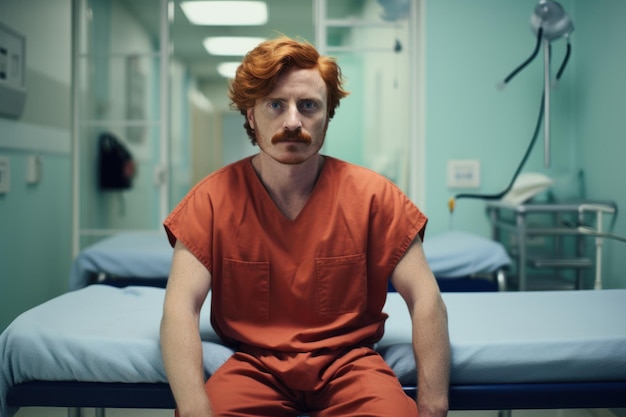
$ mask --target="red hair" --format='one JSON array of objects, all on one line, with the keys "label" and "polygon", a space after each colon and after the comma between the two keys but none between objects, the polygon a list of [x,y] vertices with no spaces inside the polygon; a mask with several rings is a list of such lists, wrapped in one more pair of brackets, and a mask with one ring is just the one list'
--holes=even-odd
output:
[{"label": "red hair", "polygon": [[257,99],[265,97],[275,88],[278,77],[290,69],[295,68],[309,69],[317,68],[327,88],[327,97],[328,119],[333,117],[341,99],[350,94],[342,88],[343,80],[341,70],[333,58],[326,56],[321,56],[315,48],[309,43],[296,41],[287,37],[281,37],[276,39],[262,42],[245,56],[241,64],[236,71],[236,76],[229,86],[229,97],[231,101],[231,107],[239,110],[246,119],[244,126],[253,144],[257,143],[255,133],[247,120],[247,110],[253,107]]}]

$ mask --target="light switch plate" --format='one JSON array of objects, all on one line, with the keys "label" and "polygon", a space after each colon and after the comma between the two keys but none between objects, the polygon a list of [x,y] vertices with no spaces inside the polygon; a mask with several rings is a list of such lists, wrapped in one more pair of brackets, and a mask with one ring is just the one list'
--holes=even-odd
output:
[{"label": "light switch plate", "polygon": [[42,173],[42,160],[41,156],[37,155],[32,155],[27,157],[26,162],[26,183],[30,185],[36,184],[41,181]]},{"label": "light switch plate", "polygon": [[450,188],[478,188],[480,185],[480,162],[477,160],[449,160],[447,168],[448,169],[447,182],[447,186]]},{"label": "light switch plate", "polygon": [[8,157],[0,157],[0,194],[7,193],[10,189],[10,165]]}]

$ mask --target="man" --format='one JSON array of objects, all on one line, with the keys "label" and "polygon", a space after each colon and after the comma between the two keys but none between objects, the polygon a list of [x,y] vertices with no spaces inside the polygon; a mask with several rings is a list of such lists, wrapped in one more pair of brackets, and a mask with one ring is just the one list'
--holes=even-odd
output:
[{"label": "man", "polygon": [[[295,416],[304,412],[320,417],[349,416],[418,416],[446,416],[450,354],[445,307],[420,245],[427,219],[392,182],[366,169],[320,154],[329,122],[345,93],[340,69],[331,58],[320,56],[311,45],[282,37],[261,43],[245,57],[228,92],[235,106],[245,117],[245,128],[252,142],[260,147],[259,153],[214,172],[198,184],[177,206],[164,223],[175,252],[167,288],[161,330],[161,340],[164,363],[180,417],[213,416]],[[392,370],[371,347],[382,337],[386,315],[382,312],[389,279],[408,304],[413,324],[413,342],[417,361],[419,391],[417,403],[405,395]],[[222,340],[236,349],[236,353],[205,382],[198,324],[200,309],[210,290],[212,299],[211,323]]]}]

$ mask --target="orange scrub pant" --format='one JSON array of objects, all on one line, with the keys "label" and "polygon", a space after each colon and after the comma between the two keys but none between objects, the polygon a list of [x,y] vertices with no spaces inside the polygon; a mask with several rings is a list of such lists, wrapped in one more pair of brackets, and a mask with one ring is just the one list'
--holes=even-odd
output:
[{"label": "orange scrub pant", "polygon": [[[249,353],[237,352],[208,379],[205,388],[216,417],[294,417],[304,413],[312,417],[418,417],[416,402],[405,394],[396,376],[380,356],[369,347],[356,347],[340,355],[321,354],[283,354],[276,356],[264,351],[251,349]],[[273,368],[286,368],[281,372]]]}]

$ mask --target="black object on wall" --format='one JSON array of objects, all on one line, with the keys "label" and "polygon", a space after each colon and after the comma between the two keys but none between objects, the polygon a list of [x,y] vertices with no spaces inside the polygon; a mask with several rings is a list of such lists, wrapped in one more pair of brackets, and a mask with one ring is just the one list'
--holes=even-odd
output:
[{"label": "black object on wall", "polygon": [[99,153],[98,157],[99,183],[100,188],[104,190],[122,190],[132,188],[132,181],[136,172],[136,167],[134,159],[131,153],[121,140],[111,133],[105,132],[99,136],[98,142]]}]

